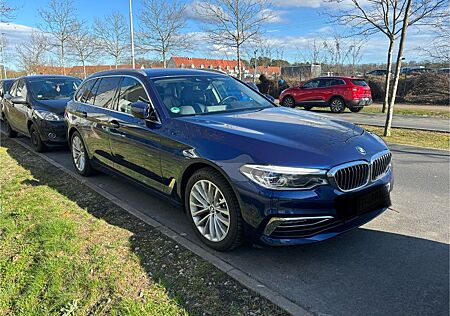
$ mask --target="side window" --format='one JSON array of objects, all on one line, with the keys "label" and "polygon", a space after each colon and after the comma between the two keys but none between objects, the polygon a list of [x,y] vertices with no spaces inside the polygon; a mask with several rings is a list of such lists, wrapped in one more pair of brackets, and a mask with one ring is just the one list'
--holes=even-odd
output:
[{"label": "side window", "polygon": [[94,102],[94,105],[101,107],[110,108],[112,109],[114,104],[114,99],[120,79],[120,77],[106,77],[101,79],[101,81],[97,90]]},{"label": "side window", "polygon": [[332,83],[333,80],[329,79],[320,79],[318,87],[322,88],[323,87],[329,87]]},{"label": "side window", "polygon": [[95,100],[98,88],[99,85],[102,79],[97,79],[89,92],[87,90],[84,103],[92,104],[93,105]]},{"label": "side window", "polygon": [[86,100],[86,99],[89,94],[92,87],[95,82],[95,79],[94,79],[86,82],[78,89],[75,96],[75,100],[81,102],[86,102],[82,100]]},{"label": "side window", "polygon": [[319,80],[312,80],[308,82],[302,87],[307,88],[317,88],[319,84]]},{"label": "side window", "polygon": [[19,96],[26,97],[27,91],[26,85],[24,81],[22,80],[20,81],[19,82],[17,86],[16,95],[17,96]]},{"label": "side window", "polygon": [[121,81],[119,89],[118,102],[118,106],[117,111],[131,114],[131,103],[141,100],[148,100],[148,97],[141,83],[135,79],[130,77],[123,77],[122,81]]},{"label": "side window", "polygon": [[10,91],[10,95],[14,97],[15,95],[15,94],[17,87],[18,81],[15,81],[11,87]]}]

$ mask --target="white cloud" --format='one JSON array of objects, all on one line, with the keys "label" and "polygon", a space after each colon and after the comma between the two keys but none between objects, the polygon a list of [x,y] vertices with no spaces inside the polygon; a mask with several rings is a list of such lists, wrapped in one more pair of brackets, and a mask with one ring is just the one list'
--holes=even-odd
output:
[{"label": "white cloud", "polygon": [[19,24],[11,23],[5,23],[1,22],[0,25],[0,32],[4,34],[7,42],[7,49],[14,49],[15,46],[27,41],[34,29],[36,31],[37,29],[27,26]]},{"label": "white cloud", "polygon": [[305,7],[314,8],[318,8],[325,2],[322,0],[276,0],[272,3],[276,6],[280,6],[279,7],[283,6],[290,7]]}]

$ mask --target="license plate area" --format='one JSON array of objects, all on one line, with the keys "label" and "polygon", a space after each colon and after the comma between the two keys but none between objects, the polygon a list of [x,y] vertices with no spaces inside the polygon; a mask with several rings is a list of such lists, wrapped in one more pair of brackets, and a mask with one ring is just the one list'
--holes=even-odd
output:
[{"label": "license plate area", "polygon": [[342,196],[336,198],[335,203],[338,218],[346,220],[383,208],[389,207],[391,204],[390,196],[388,188],[385,186],[380,186],[382,187],[373,188],[368,191],[362,193]]}]

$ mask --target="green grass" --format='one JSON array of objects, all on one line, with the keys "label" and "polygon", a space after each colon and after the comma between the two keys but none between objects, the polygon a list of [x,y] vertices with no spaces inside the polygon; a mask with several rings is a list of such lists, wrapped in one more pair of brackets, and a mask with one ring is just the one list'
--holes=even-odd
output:
[{"label": "green grass", "polygon": [[387,142],[408,145],[437,149],[446,150],[450,150],[450,134],[442,132],[436,132],[416,130],[396,128],[392,128],[390,137],[383,137],[384,127],[376,127],[372,126],[362,125],[361,127],[378,135],[383,138]]},{"label": "green grass", "polygon": [[[446,118],[450,118],[450,114],[449,107],[444,107],[443,105],[442,109],[421,109],[416,107],[412,108],[394,108],[394,115],[399,115],[420,116],[435,117]],[[382,113],[381,108],[379,107],[367,106],[369,107],[364,107],[361,113]]]},{"label": "green grass", "polygon": [[204,315],[244,314],[267,315],[285,315],[283,311],[238,283],[211,265],[149,226],[17,144],[9,140],[3,140],[0,150],[0,206],[0,315]]}]

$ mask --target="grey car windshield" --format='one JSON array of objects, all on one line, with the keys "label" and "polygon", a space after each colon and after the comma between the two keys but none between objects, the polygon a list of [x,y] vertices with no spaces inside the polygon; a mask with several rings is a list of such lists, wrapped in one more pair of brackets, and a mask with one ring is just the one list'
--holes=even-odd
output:
[{"label": "grey car windshield", "polygon": [[34,79],[29,82],[30,89],[32,94],[35,99],[40,100],[48,100],[69,99],[73,96],[76,90],[82,81],[78,79],[54,78],[48,78],[46,79]]},{"label": "grey car windshield", "polygon": [[222,76],[214,76],[200,75],[198,76],[188,76],[170,77],[153,79],[153,82],[165,106],[172,116],[199,115],[210,114],[220,112],[226,112],[250,110],[258,110],[274,106],[264,97],[244,84],[230,77]]}]

